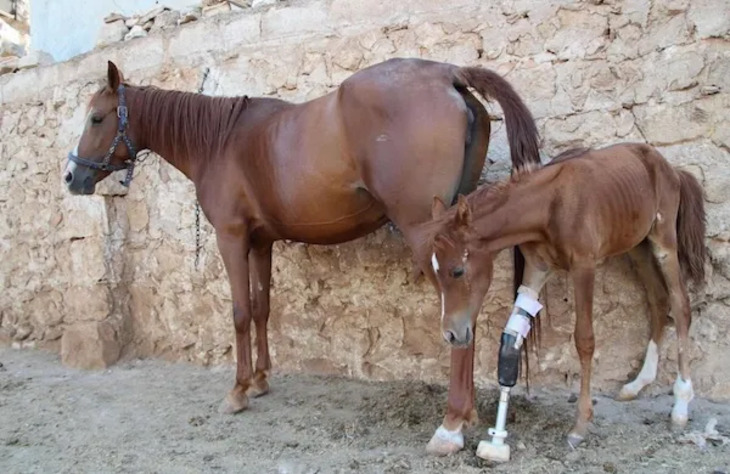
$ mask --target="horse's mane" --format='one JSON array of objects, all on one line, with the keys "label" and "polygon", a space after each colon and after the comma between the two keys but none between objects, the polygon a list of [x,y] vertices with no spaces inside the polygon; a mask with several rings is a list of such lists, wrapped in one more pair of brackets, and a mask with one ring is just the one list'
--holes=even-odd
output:
[{"label": "horse's mane", "polygon": [[234,97],[214,97],[173,90],[165,90],[152,86],[135,88],[142,96],[140,112],[140,118],[147,133],[155,133],[164,148],[174,153],[181,152],[193,159],[209,160],[218,154],[226,144],[243,112],[247,108],[249,101],[248,96]]}]

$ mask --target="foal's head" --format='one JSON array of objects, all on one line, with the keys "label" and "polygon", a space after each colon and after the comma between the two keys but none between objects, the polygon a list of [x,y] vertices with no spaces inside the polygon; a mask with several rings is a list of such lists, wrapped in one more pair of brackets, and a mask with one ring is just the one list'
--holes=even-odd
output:
[{"label": "foal's head", "polygon": [[96,184],[114,171],[127,168],[134,156],[134,149],[130,150],[131,139],[128,135],[128,119],[125,99],[119,97],[125,93],[120,88],[123,81],[122,74],[112,62],[108,62],[107,83],[94,94],[89,103],[82,133],[77,146],[70,155],[63,177],[69,191],[73,194],[94,194]]},{"label": "foal's head", "polygon": [[484,297],[491,283],[492,278],[494,253],[483,250],[479,245],[479,240],[471,223],[471,211],[466,199],[460,195],[455,209],[447,213],[445,206],[440,199],[435,197],[432,212],[434,221],[438,223],[438,229],[433,239],[431,261],[441,293],[441,316],[443,336],[448,343],[458,347],[468,346],[473,340],[475,323]]}]

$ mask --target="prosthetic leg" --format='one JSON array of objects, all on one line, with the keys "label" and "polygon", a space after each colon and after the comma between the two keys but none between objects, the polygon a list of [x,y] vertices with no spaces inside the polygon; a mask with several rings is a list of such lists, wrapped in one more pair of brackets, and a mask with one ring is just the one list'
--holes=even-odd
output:
[{"label": "prosthetic leg", "polygon": [[484,440],[480,441],[476,453],[478,457],[496,462],[507,462],[510,458],[510,446],[504,442],[508,434],[505,428],[511,387],[516,384],[518,377],[521,347],[531,327],[530,317],[535,317],[542,307],[538,301],[538,294],[533,290],[524,286],[520,286],[514,308],[502,334],[499,354],[498,371],[498,377],[500,388],[500,395],[496,423],[496,427],[488,429],[488,434],[492,436],[491,442]]}]

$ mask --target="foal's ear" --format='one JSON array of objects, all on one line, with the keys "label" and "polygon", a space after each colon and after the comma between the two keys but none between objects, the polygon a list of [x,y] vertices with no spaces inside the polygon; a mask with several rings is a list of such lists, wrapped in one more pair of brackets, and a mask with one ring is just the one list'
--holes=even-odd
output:
[{"label": "foal's ear", "polygon": [[446,207],[442,200],[438,196],[434,196],[432,204],[432,218],[437,219],[441,217],[446,211]]},{"label": "foal's ear", "polygon": [[471,210],[467,201],[464,195],[460,194],[459,193],[457,205],[457,210],[456,221],[458,225],[467,227],[471,225]]},{"label": "foal's ear", "polygon": [[112,61],[108,61],[108,86],[113,90],[111,91],[116,91],[119,86],[123,81],[123,77],[121,72],[117,67]]}]

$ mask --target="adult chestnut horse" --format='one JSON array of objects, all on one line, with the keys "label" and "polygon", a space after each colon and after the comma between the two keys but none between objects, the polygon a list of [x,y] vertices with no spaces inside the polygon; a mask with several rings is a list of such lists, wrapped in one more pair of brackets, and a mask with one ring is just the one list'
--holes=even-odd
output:
[{"label": "adult chestnut horse", "polygon": [[[576,318],[574,339],[581,365],[581,382],[576,421],[567,438],[573,447],[585,437],[593,413],[590,392],[591,364],[595,345],[592,323],[594,276],[597,264],[605,258],[629,252],[648,294],[651,336],[643,366],[636,379],[622,388],[619,399],[631,399],[656,378],[659,346],[670,310],[678,333],[678,374],[674,388],[675,401],[671,418],[675,425],[684,426],[688,419],[688,406],[693,397],[688,358],[688,333],[691,315],[685,280],[703,281],[706,255],[703,191],[696,179],[688,172],[673,168],[656,149],[648,145],[628,143],[594,150],[578,150],[565,154],[539,170],[516,174],[507,182],[477,190],[466,197],[459,196],[458,204],[447,210],[439,198],[434,198],[433,221],[423,225],[424,242],[431,252],[443,303],[442,328],[447,339],[454,344],[470,343],[469,329],[474,326],[481,302],[491,283],[494,257],[500,250],[518,245],[525,256],[525,270],[514,312],[503,333],[499,372],[500,385],[507,388],[515,384],[516,374],[509,380],[503,374],[512,372],[502,366],[513,344],[519,348],[540,308],[537,296],[548,278],[557,269],[567,270],[573,282]],[[496,436],[506,436],[503,425],[492,432]],[[494,451],[488,444],[484,451],[489,454]]]},{"label": "adult chestnut horse", "polygon": [[[377,229],[389,220],[398,226],[412,249],[416,225],[429,220],[433,195],[451,203],[457,194],[474,190],[486,157],[490,130],[489,114],[467,88],[498,101],[504,112],[512,162],[517,170],[539,161],[537,131],[530,113],[512,87],[501,76],[489,70],[414,59],[393,59],[356,72],[331,93],[300,105],[269,98],[221,98],[126,84],[114,63],[108,63],[108,83],[93,95],[77,149],[70,155],[64,178],[70,193],[93,194],[96,183],[115,170],[128,168],[126,184],[130,182],[137,149],[153,150],[194,182],[199,203],[214,228],[231,287],[236,344],[236,380],[221,409],[233,413],[246,409],[249,397],[267,393],[270,366],[267,331],[273,241],[284,239],[315,244],[332,244],[353,240]],[[452,350],[450,388],[444,425],[430,443],[428,450],[441,454],[463,448],[463,440],[455,439],[464,423],[474,420],[473,349]],[[253,371],[249,328],[252,318],[256,328],[258,355]],[[422,272],[434,283],[428,255],[413,255]]]}]

